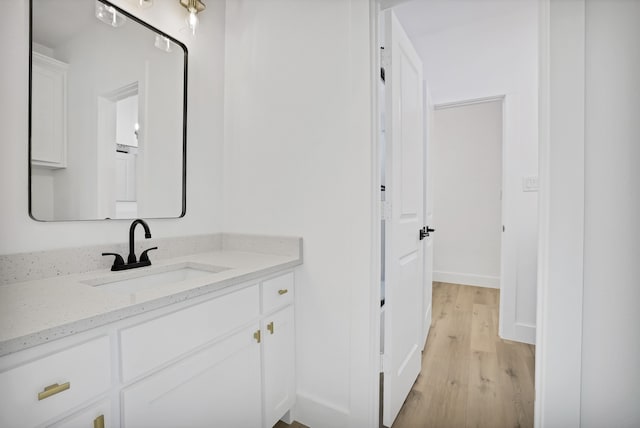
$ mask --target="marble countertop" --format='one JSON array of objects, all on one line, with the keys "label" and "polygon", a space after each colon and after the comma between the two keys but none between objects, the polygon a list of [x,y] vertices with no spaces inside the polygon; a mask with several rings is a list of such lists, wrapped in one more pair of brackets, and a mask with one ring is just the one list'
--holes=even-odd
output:
[{"label": "marble countertop", "polygon": [[[76,333],[84,331],[152,310],[230,287],[302,264],[302,255],[282,255],[232,250],[220,250],[166,259],[154,262],[152,266],[117,272],[105,269],[88,272],[9,284],[0,286],[0,356],[5,355]],[[105,287],[101,289],[100,283],[137,277],[148,274],[171,270],[182,267],[203,268],[225,267],[224,271],[207,273],[198,277],[148,288],[134,293],[115,291]]]}]

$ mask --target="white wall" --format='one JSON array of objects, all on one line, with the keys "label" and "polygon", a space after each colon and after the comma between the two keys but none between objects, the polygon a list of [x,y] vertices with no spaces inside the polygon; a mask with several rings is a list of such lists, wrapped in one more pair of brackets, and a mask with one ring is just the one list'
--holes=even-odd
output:
[{"label": "white wall", "polygon": [[[179,29],[184,26],[185,10],[176,2],[155,2],[153,8],[139,11],[128,0],[120,0],[115,2],[157,27],[185,42],[189,49],[189,83],[187,171],[187,215],[181,219],[153,220],[149,221],[154,237],[165,237],[217,232],[221,230],[223,112],[224,32],[224,3],[212,2],[201,16],[201,25],[195,40]],[[12,40],[7,45],[0,77],[0,142],[2,149],[0,162],[0,254],[5,254],[75,246],[122,242],[127,240],[128,221],[72,222],[42,223],[34,221],[28,217],[27,168],[28,108],[28,1],[3,2],[3,12],[0,18],[0,34],[4,40]]]},{"label": "white wall", "polygon": [[638,306],[640,299],[640,154],[640,115],[640,1],[605,1],[586,0],[585,131],[584,283],[583,298],[581,412],[581,426],[594,428],[603,426],[640,427],[640,313]]},{"label": "white wall", "polygon": [[[430,88],[435,105],[481,98],[505,95],[504,109],[506,178],[504,194],[506,204],[503,219],[506,229],[504,249],[512,255],[511,262],[503,268],[505,281],[501,286],[501,335],[506,338],[533,343],[535,339],[536,304],[537,222],[537,192],[522,192],[522,177],[538,175],[537,137],[538,47],[538,0],[523,0],[516,2],[489,2],[496,12],[493,17],[479,20],[473,17],[435,33],[412,37],[412,41],[423,60],[426,81]],[[410,12],[412,5],[408,2],[397,7],[396,11],[402,23],[403,9]],[[446,2],[457,7],[464,7],[464,2]]]},{"label": "white wall", "polygon": [[640,113],[640,46],[640,3],[624,1],[571,0],[562,2],[543,2],[543,24],[548,30],[548,40],[543,40],[541,101],[549,115],[541,115],[541,175],[544,179],[541,195],[541,225],[538,345],[536,359],[536,426],[589,427],[609,426],[635,427],[640,425],[639,395],[640,369],[637,356],[640,351],[638,302],[640,298],[640,269],[638,262],[640,255],[640,200],[637,188],[640,177],[637,166],[640,156],[638,117]]},{"label": "white wall", "polygon": [[304,236],[304,262],[297,277],[296,293],[297,365],[298,401],[296,419],[309,426],[355,427],[374,426],[372,405],[378,386],[374,366],[372,313],[376,308],[372,295],[377,293],[378,275],[371,275],[372,260],[374,145],[372,127],[369,1],[228,0],[226,12],[227,36],[225,78],[225,228],[230,232],[295,235]]},{"label": "white wall", "polygon": [[[183,52],[176,48],[170,54],[153,47],[153,33],[139,24],[129,23],[114,29],[96,20],[88,31],[55,47],[55,58],[68,64],[67,115],[68,119],[67,168],[54,171],[55,193],[56,202],[55,219],[89,219],[115,217],[114,183],[115,177],[116,106],[114,97],[124,95],[118,92],[136,83],[141,113],[138,119],[141,125],[138,158],[138,212],[140,217],[177,217],[182,211],[182,129],[179,119],[182,115]],[[106,120],[107,113],[111,113],[113,120]]]},{"label": "white wall", "polygon": [[434,238],[433,280],[439,281],[496,288],[500,287],[501,197],[502,179],[502,100],[443,108],[435,110],[433,122],[434,133],[432,141],[434,192],[434,211],[433,218],[437,228]]}]

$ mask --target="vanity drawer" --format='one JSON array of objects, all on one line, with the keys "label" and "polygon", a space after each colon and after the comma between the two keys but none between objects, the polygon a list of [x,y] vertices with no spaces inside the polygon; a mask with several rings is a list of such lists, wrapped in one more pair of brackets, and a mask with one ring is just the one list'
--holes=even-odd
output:
[{"label": "vanity drawer", "polygon": [[[38,425],[59,415],[106,391],[111,385],[110,344],[107,335],[27,363],[0,373],[0,384],[2,388],[0,403],[0,427],[28,427]],[[58,387],[47,390],[53,394],[43,394],[46,388],[57,384]]]},{"label": "vanity drawer", "polygon": [[273,278],[266,280],[262,282],[262,303],[263,313],[267,313],[277,308],[293,303],[294,291],[294,272],[289,272],[289,273]]},{"label": "vanity drawer", "polygon": [[257,284],[241,290],[198,304],[120,331],[122,357],[121,362],[123,382],[127,382],[142,374],[185,354],[200,346],[249,322],[259,316],[259,289]]}]

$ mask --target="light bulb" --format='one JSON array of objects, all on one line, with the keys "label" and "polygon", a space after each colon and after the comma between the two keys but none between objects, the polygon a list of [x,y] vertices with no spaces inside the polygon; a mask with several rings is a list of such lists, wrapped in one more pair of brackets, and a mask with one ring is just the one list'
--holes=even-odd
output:
[{"label": "light bulb", "polygon": [[198,25],[199,21],[198,17],[197,16],[197,12],[195,9],[191,9],[189,15],[187,19],[187,24],[193,35],[195,35],[196,29]]},{"label": "light bulb", "polygon": [[96,18],[104,23],[113,27],[119,27],[123,25],[126,21],[125,17],[117,12],[115,8],[109,5],[104,4],[99,0],[95,0],[95,14]]}]

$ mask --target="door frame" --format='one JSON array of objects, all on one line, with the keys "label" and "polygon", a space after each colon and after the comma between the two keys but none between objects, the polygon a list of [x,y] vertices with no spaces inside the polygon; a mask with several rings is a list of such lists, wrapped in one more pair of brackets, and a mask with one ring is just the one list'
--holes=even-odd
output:
[{"label": "door frame", "polygon": [[[549,351],[558,349],[548,336],[548,325],[558,326],[557,318],[563,310],[563,304],[568,304],[579,316],[567,332],[578,338],[562,351],[569,356],[563,359],[568,364],[579,364],[581,356],[582,317],[582,301],[564,299],[560,302],[554,302],[555,312],[550,310],[549,250],[551,239],[549,226],[550,220],[550,182],[551,84],[550,64],[551,52],[551,0],[539,0],[539,97],[538,101],[539,157],[538,256],[536,337],[534,426],[538,428],[543,426],[548,412],[545,404],[548,391],[548,366],[556,361],[547,361]],[[380,314],[379,307],[380,289],[379,285],[380,257],[379,251],[381,243],[379,226],[381,206],[379,202],[380,176],[379,171],[379,126],[377,80],[380,67],[378,51],[378,14],[381,9],[393,6],[402,0],[370,0],[370,54],[372,59],[371,76],[371,119],[373,148],[371,161],[372,175],[371,195],[372,205],[372,229],[371,276],[374,280],[371,285],[371,318],[370,355],[375,356],[370,373],[373,385],[379,385],[380,361],[377,357],[380,347]],[[379,388],[375,387],[371,389],[369,406],[371,426],[379,426]],[[570,380],[563,389],[579,406],[581,389],[579,376]],[[583,260],[577,257],[565,270],[583,271]],[[583,281],[576,281],[572,286],[575,294],[582,295]],[[573,426],[579,426],[579,414],[574,413]],[[584,8],[585,0],[575,0],[576,6]],[[584,191],[584,177],[577,184]],[[584,61],[576,67],[584,73]],[[584,236],[584,231],[576,236],[582,243]],[[586,37],[583,30],[582,41]],[[580,205],[578,200],[573,205]],[[582,372],[579,366],[576,371]]]},{"label": "door frame", "polygon": [[381,124],[378,88],[381,68],[379,31],[379,18],[381,10],[381,0],[370,0],[369,15],[369,33],[370,47],[369,52],[371,64],[370,71],[370,88],[371,100],[370,105],[372,145],[370,198],[372,219],[371,224],[371,245],[370,264],[371,268],[370,277],[372,279],[369,303],[370,313],[369,319],[370,331],[369,341],[370,347],[368,353],[370,357],[369,364],[369,371],[370,381],[368,409],[369,409],[368,426],[375,427],[380,427],[380,411],[381,399],[380,382],[382,370],[381,345],[381,316],[380,303],[381,299],[380,278],[382,265],[381,256],[381,249],[382,241],[381,237],[382,203],[380,196],[381,183],[380,164],[380,151],[381,145],[380,134]]},{"label": "door frame", "polygon": [[[433,110],[444,110],[450,108],[461,107],[484,103],[499,102],[502,113],[501,117],[500,166],[500,190],[501,194],[500,203],[500,221],[503,227],[508,219],[507,212],[508,200],[507,191],[507,156],[505,156],[507,144],[507,103],[511,101],[507,94],[502,94],[485,97],[435,104]],[[504,284],[513,284],[508,297],[514,309],[516,306],[516,294],[515,290],[517,277],[515,269],[507,271],[507,267],[511,264],[504,261],[510,254],[514,254],[516,251],[505,251],[504,248],[512,249],[517,247],[512,239],[508,239],[513,234],[507,234],[504,230],[500,235],[500,272],[498,275],[498,287],[496,287],[500,292],[500,300],[499,335],[503,338],[504,324],[506,323],[503,306],[505,300],[503,290]],[[516,322],[515,309],[508,321],[515,326]]]},{"label": "door frame", "polygon": [[[584,239],[584,191],[585,185],[584,168],[585,112],[586,0],[573,0],[569,2],[553,2],[549,0],[539,0],[539,212],[536,335],[534,427],[553,426],[580,426],[583,305]],[[558,227],[563,220],[569,220],[575,227],[570,228]],[[562,69],[562,76],[558,74],[557,69]],[[563,253],[561,258],[557,258],[558,252]]]},{"label": "door frame", "polygon": [[[516,336],[515,331],[517,327],[516,311],[517,285],[517,272],[515,268],[515,261],[507,259],[516,253],[517,245],[513,231],[513,227],[508,227],[501,233],[500,244],[500,255],[499,284],[497,288],[500,292],[499,315],[499,336],[504,337],[507,330],[506,338],[511,339]],[[508,222],[510,212],[508,208],[510,200],[507,190],[509,184],[507,174],[509,163],[506,155],[508,142],[507,119],[507,106],[512,101],[508,93],[484,97],[436,104],[433,107],[434,111],[491,102],[501,102],[501,108],[501,178],[500,182],[501,188],[501,205],[500,216],[503,229]]]}]

